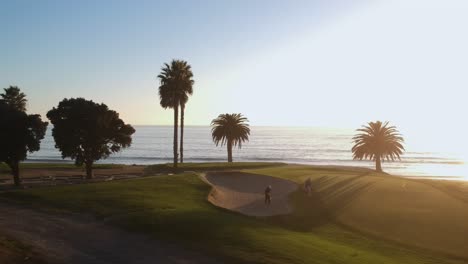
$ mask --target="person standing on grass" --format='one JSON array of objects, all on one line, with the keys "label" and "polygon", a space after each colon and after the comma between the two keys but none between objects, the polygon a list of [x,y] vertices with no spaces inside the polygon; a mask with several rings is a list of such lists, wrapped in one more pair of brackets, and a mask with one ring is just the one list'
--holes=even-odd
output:
[{"label": "person standing on grass", "polygon": [[271,196],[272,188],[270,184],[265,190],[265,204],[267,205],[271,204]]}]

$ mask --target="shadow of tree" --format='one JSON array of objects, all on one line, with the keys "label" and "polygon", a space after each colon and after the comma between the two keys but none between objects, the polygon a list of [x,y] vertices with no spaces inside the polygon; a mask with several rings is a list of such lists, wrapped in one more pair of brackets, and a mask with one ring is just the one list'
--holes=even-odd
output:
[{"label": "shadow of tree", "polygon": [[273,224],[277,224],[285,228],[292,229],[298,231],[310,231],[319,226],[335,221],[338,214],[348,206],[363,193],[367,191],[373,184],[372,182],[358,181],[370,173],[365,173],[360,175],[341,180],[339,176],[324,176],[312,180],[313,189],[309,197],[301,188],[290,195],[290,202],[293,204],[294,210],[290,215],[283,215],[271,217],[266,220]]}]

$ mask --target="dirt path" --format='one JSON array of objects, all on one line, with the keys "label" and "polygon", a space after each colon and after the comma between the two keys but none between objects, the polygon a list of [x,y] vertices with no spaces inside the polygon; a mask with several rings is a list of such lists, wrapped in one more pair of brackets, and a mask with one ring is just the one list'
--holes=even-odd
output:
[{"label": "dirt path", "polygon": [[[238,172],[215,172],[209,173],[204,176],[208,183],[212,185],[213,189],[208,198],[210,202],[217,206],[245,214],[251,216],[268,216],[286,214],[290,213],[292,209],[288,202],[288,195],[297,189],[297,184],[293,182],[286,180],[268,176]],[[264,191],[267,185],[272,185],[272,202],[268,206],[264,204]]]},{"label": "dirt path", "polygon": [[146,235],[131,233],[100,223],[93,219],[74,215],[57,215],[4,204],[0,202],[0,232],[31,246],[46,255],[51,263],[90,264],[124,264],[136,263],[141,264],[152,263],[223,263],[203,256],[195,252],[173,245],[152,239]]}]

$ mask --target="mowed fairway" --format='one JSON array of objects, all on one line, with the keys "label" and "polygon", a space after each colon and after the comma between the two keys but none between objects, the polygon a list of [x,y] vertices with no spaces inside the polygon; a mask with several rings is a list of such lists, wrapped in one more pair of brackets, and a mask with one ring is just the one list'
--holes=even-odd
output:
[{"label": "mowed fairway", "polygon": [[424,181],[407,179],[383,174],[377,174],[372,171],[355,169],[343,173],[343,169],[330,167],[315,167],[291,165],[283,167],[255,170],[251,172],[285,178],[302,184],[306,178],[311,177],[316,197],[320,202],[318,210],[322,210],[332,218],[350,227],[376,236],[380,238],[441,252],[468,259],[468,203],[456,195],[454,182],[450,185],[436,181]]},{"label": "mowed fairway", "polygon": [[[145,233],[157,238],[179,243],[203,253],[221,258],[223,262],[268,263],[466,263],[462,260],[455,260],[422,250],[410,249],[377,239],[372,239],[343,228],[326,220],[321,214],[327,211],[311,211],[317,204],[310,202],[310,198],[299,191],[290,196],[295,209],[291,215],[265,218],[248,217],[215,207],[206,200],[211,187],[201,180],[196,173],[184,173],[175,175],[166,175],[128,180],[80,185],[51,187],[0,193],[0,198],[9,202],[19,202],[37,207],[92,214],[100,221],[119,226],[128,230]],[[254,173],[277,174],[291,170],[286,167],[278,167],[274,169],[257,169]],[[355,172],[342,170],[336,174],[352,174]],[[291,179],[301,181],[300,177],[291,173]]]}]

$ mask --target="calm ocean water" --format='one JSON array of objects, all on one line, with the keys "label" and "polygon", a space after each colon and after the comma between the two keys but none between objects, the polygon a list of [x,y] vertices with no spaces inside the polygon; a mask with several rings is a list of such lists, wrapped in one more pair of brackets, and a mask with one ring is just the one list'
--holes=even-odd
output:
[{"label": "calm ocean water", "polygon": [[[354,130],[336,129],[273,127],[252,127],[250,141],[244,145],[241,150],[234,150],[234,161],[256,161],[279,162],[324,165],[358,166],[373,168],[374,163],[365,161],[353,161],[351,153],[352,141]],[[133,137],[133,143],[131,147],[111,156],[99,163],[138,164],[154,164],[172,162],[172,137],[173,128],[169,126],[135,126],[136,132]],[[460,158],[446,153],[424,152],[407,147],[407,151],[400,162],[384,163],[384,170],[392,174],[418,177],[431,176],[450,178],[446,176],[460,177],[466,179],[467,167]],[[195,126],[190,126],[185,128],[184,149],[184,162],[209,162],[226,161],[227,155],[225,147],[216,147],[212,141],[209,127]],[[39,162],[71,162],[71,160],[62,160],[60,153],[55,149],[50,127],[42,143],[40,151],[29,155],[28,161]]]}]

